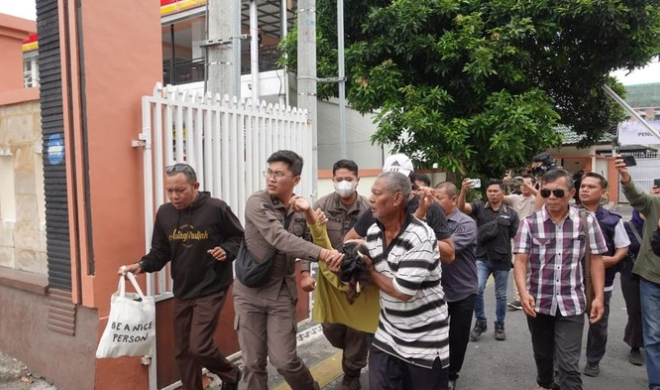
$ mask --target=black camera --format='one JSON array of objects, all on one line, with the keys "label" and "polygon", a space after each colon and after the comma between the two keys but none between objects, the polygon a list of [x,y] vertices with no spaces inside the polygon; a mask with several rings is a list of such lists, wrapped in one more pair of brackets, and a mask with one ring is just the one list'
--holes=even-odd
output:
[{"label": "black camera", "polygon": [[532,168],[531,172],[534,176],[539,177],[543,176],[547,172],[554,169],[560,168],[550,154],[546,152],[542,152],[542,153],[535,155],[532,160],[535,163],[541,163]]}]

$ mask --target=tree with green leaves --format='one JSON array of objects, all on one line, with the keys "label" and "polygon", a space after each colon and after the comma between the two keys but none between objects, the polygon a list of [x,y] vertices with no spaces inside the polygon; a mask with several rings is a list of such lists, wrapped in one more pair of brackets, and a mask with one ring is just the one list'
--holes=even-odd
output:
[{"label": "tree with green leaves", "polygon": [[[585,136],[581,146],[592,144],[606,131],[612,130],[623,117],[623,110],[601,90],[605,83],[621,94],[624,88],[608,75],[615,69],[641,67],[660,52],[660,0],[345,0],[345,26],[347,90],[348,103],[361,113],[377,112],[377,130],[371,141],[393,145],[396,151],[409,154],[419,166],[428,167],[434,163],[451,172],[500,177],[506,168],[526,165],[534,154],[561,145],[561,136],[553,129],[560,123]],[[331,77],[337,75],[336,26],[336,1],[317,0],[318,54],[318,77]],[[281,45],[291,60],[289,66],[295,69],[295,34]],[[319,89],[320,99],[336,95],[336,85],[322,85]]]}]

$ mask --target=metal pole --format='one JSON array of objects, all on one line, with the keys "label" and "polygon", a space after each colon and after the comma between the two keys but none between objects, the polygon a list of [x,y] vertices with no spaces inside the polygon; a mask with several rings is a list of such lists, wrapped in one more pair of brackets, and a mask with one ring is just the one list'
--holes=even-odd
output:
[{"label": "metal pole", "polygon": [[239,102],[241,98],[241,62],[242,50],[241,46],[242,24],[242,19],[241,0],[227,0],[234,4],[232,9],[229,5],[225,10],[233,9],[234,20],[233,29],[234,66],[234,70],[233,74],[234,78],[233,89],[233,94]]},{"label": "metal pole", "polygon": [[250,0],[250,34],[251,38],[250,42],[251,76],[253,105],[258,104],[259,100],[259,36],[258,25],[257,0]]},{"label": "metal pole", "polygon": [[339,107],[340,129],[340,136],[341,158],[346,159],[347,158],[346,131],[346,117],[345,108],[346,104],[345,91],[345,73],[344,64],[345,60],[344,49],[344,7],[343,0],[337,0],[337,14],[338,18],[337,23],[338,49],[338,66],[339,88]]},{"label": "metal pole", "polygon": [[316,53],[316,10],[315,8],[316,0],[298,0],[298,41],[297,45],[298,53],[298,107],[308,111],[308,120],[312,126],[312,190],[314,196],[317,192],[318,148],[317,123],[317,106]]},{"label": "metal pole", "polygon": [[171,67],[170,71],[169,84],[173,85],[174,84],[176,68],[175,64],[176,62],[175,39],[175,35],[173,25],[170,25],[170,30],[171,46],[172,44],[171,51]]},{"label": "metal pole", "polygon": [[[288,27],[287,0],[281,0],[281,20],[280,18],[281,28],[280,39],[281,41],[285,39],[288,33]],[[288,68],[286,65],[283,70],[283,86],[285,99],[285,103],[286,107],[290,107],[289,94],[288,72]],[[286,54],[283,55],[286,56]]]},{"label": "metal pole", "polygon": [[236,41],[240,46],[240,41],[232,40],[232,29],[234,22],[231,14],[225,11],[232,6],[232,0],[209,0],[208,5],[208,40],[206,44],[208,62],[207,66],[208,76],[207,90],[213,94],[219,94],[222,96],[226,94],[231,95],[235,93],[232,76],[232,71],[236,67],[236,63],[232,59],[232,53],[236,48]]},{"label": "metal pole", "polygon": [[660,133],[654,128],[631,107],[615,92],[608,86],[604,85],[602,88],[607,94],[627,111],[648,130],[657,138],[660,140]]}]

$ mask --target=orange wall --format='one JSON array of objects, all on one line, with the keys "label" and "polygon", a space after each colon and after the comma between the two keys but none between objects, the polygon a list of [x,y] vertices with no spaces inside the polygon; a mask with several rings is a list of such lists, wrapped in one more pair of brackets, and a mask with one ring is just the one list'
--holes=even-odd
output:
[{"label": "orange wall", "polygon": [[92,235],[95,269],[93,280],[93,292],[88,290],[83,293],[84,304],[98,307],[101,318],[109,312],[109,295],[116,289],[117,279],[116,271],[120,265],[138,260],[144,253],[144,241],[142,163],[142,149],[131,148],[131,140],[136,139],[141,129],[141,97],[152,93],[154,84],[162,79],[162,61],[159,6],[159,0],[138,1],[130,0],[115,0],[112,7],[108,7],[107,3],[88,0],[82,6],[85,89],[82,98],[86,105],[87,134],[88,148]]},{"label": "orange wall", "polygon": [[[115,0],[110,8],[107,2],[83,0],[77,9],[75,0],[59,0],[61,42],[71,47],[71,52],[62,52],[63,95],[65,102],[65,138],[74,144],[74,149],[68,155],[68,170],[70,222],[72,239],[72,258],[74,300],[88,307],[97,307],[99,316],[99,337],[108,318],[110,296],[116,289],[118,277],[116,271],[120,265],[138,260],[144,253],[143,193],[142,174],[142,150],[131,148],[131,140],[136,138],[141,128],[141,97],[152,93],[155,83],[162,79],[162,65],[159,0]],[[126,390],[147,388],[147,369],[135,358],[100,360],[96,361],[95,389],[117,389],[118,382]],[[90,192],[90,207],[91,225],[87,227],[85,190],[87,186]],[[85,135],[89,168],[87,173],[83,159],[84,145],[82,136]],[[87,267],[89,253],[93,253],[94,271]],[[80,253],[82,267],[76,267],[75,253]],[[87,249],[89,227],[93,252]],[[78,272],[81,276],[81,293],[78,297]],[[76,25],[76,7],[82,24]],[[68,20],[69,35],[65,25]],[[65,15],[65,4],[69,11]]]},{"label": "orange wall", "polygon": [[1,55],[0,60],[0,92],[23,89],[23,61],[22,42],[32,33],[36,32],[36,24],[32,21],[3,14],[0,14],[0,51]]}]

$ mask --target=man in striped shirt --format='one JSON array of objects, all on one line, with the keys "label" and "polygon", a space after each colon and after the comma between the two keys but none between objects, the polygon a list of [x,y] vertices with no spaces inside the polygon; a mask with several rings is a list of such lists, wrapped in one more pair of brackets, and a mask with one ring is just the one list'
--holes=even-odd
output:
[{"label": "man in striped shirt", "polygon": [[572,390],[583,389],[579,368],[586,304],[585,285],[583,281],[583,260],[587,233],[590,244],[591,256],[591,276],[595,292],[589,319],[592,324],[602,319],[604,309],[604,268],[602,255],[607,249],[600,227],[592,214],[587,216],[586,234],[579,209],[569,207],[569,200],[575,192],[572,176],[562,169],[554,169],[543,175],[540,195],[546,200],[543,208],[524,219],[521,223],[514,244],[515,262],[514,271],[515,281],[520,293],[522,306],[527,317],[537,369],[537,390],[558,388],[553,381],[553,361],[557,365],[561,390]]},{"label": "man in striped shirt", "polygon": [[412,188],[408,178],[397,172],[385,172],[378,177],[371,190],[370,206],[376,221],[368,230],[366,240],[370,259],[365,258],[371,281],[380,291],[380,301],[381,309],[378,327],[369,358],[369,382],[371,388],[382,390],[408,389],[413,390],[447,390],[447,368],[449,364],[448,321],[448,312],[441,283],[440,255],[434,231],[422,221],[407,213],[406,209]]}]

